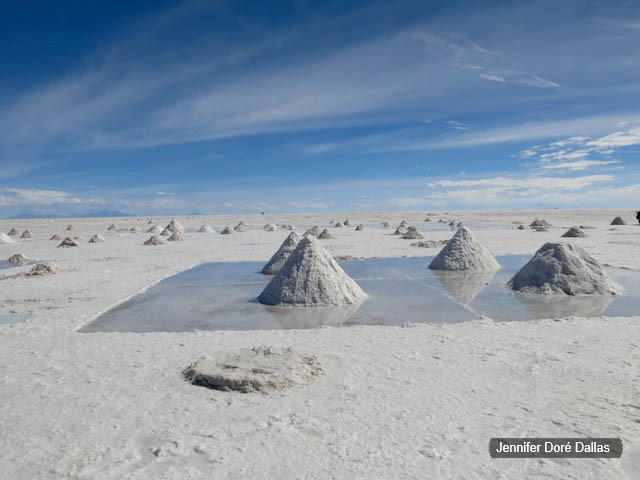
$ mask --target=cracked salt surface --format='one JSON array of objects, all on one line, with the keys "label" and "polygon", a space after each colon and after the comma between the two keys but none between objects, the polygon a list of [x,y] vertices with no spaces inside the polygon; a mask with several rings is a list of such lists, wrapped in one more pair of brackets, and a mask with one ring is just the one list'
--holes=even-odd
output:
[{"label": "cracked salt surface", "polygon": [[214,263],[203,264],[170,277],[105,313],[79,331],[84,332],[147,332],[158,331],[173,332],[199,330],[246,330],[312,328],[327,326],[372,325],[398,325],[408,323],[450,323],[473,320],[483,315],[497,321],[527,320],[573,316],[593,317],[602,315],[619,316],[632,316],[640,309],[640,273],[628,270],[607,268],[607,272],[626,288],[622,296],[596,295],[589,296],[533,295],[513,293],[504,284],[531,258],[527,256],[503,256],[497,258],[502,268],[496,272],[431,271],[427,266],[432,258],[396,258],[357,260],[339,263],[370,297],[359,304],[340,307],[276,307],[263,305],[255,300],[272,276],[260,274],[263,262]]}]

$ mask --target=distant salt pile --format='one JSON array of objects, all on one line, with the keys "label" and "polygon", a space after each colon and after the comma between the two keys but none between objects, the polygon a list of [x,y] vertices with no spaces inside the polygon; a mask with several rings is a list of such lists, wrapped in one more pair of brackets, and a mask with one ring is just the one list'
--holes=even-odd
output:
[{"label": "distant salt pile", "polygon": [[602,268],[599,263],[582,248],[568,243],[546,243],[536,252],[534,256],[507,284],[513,290],[524,293],[545,294],[586,295],[592,294],[605,295],[617,295],[622,293],[622,287],[610,278]]},{"label": "distant salt pile", "polygon": [[322,231],[322,229],[318,226],[314,226],[305,231],[304,235],[311,235],[317,238],[319,236]]},{"label": "distant salt pile", "polygon": [[167,230],[172,233],[176,233],[177,232],[182,233],[186,232],[184,227],[181,223],[174,219],[173,218],[167,226],[166,225],[166,230]]},{"label": "distant salt pile", "polygon": [[204,224],[198,229],[198,233],[215,233],[212,227],[206,224]]},{"label": "distant salt pile", "polygon": [[403,235],[406,233],[407,233],[408,229],[406,226],[401,224],[394,232],[392,235],[402,236]]},{"label": "distant salt pile", "polygon": [[322,372],[322,368],[317,358],[312,355],[306,355],[298,353],[291,348],[271,347],[255,347],[230,350],[216,350],[214,354],[200,359],[185,369],[183,373],[188,381],[195,385],[222,391],[237,391],[243,393],[267,392],[282,390],[297,385],[306,384]]},{"label": "distant salt pile", "polygon": [[131,233],[139,233],[143,230],[141,228],[137,226],[132,226],[128,231]]},{"label": "distant salt pile", "polygon": [[349,227],[352,226],[350,221],[351,220],[347,219],[343,222],[343,224],[345,227]]},{"label": "distant salt pile", "polygon": [[521,224],[522,225],[520,225],[516,228],[519,230],[526,230],[526,227],[525,226]]},{"label": "distant salt pile", "polygon": [[420,242],[412,243],[411,246],[413,246],[423,248],[441,248],[449,242],[446,240],[426,240]]},{"label": "distant salt pile", "polygon": [[166,240],[171,241],[184,241],[185,239],[185,237],[183,233],[179,232],[175,232]]},{"label": "distant salt pile", "polygon": [[276,226],[270,222],[263,227],[263,230],[268,232],[272,232],[276,231]]},{"label": "distant salt pile", "polygon": [[532,227],[532,230],[536,232],[548,232],[548,228],[543,226],[535,226],[537,227]]},{"label": "distant salt pile", "polygon": [[107,229],[109,231],[113,231],[117,230],[117,226],[116,225],[112,223]]},{"label": "distant salt pile", "polygon": [[26,277],[41,276],[56,274],[59,270],[55,263],[41,263],[36,265],[31,269],[27,272],[22,273],[21,275]]},{"label": "distant salt pile", "polygon": [[479,242],[473,233],[465,227],[461,227],[446,245],[432,261],[429,266],[430,269],[439,270],[468,270],[489,271],[499,269],[499,265],[496,260],[483,244]]},{"label": "distant salt pile", "polygon": [[574,226],[573,226],[562,235],[562,237],[571,238],[580,238],[587,237],[587,234],[578,227]]},{"label": "distant salt pile", "polygon": [[336,237],[330,233],[328,229],[325,228],[318,236],[317,238],[320,239],[324,240],[327,239],[333,239]]},{"label": "distant salt pile", "polygon": [[271,305],[296,306],[310,306],[355,304],[365,299],[367,295],[363,292],[356,282],[348,276],[317,239],[311,236],[304,236],[285,263],[259,296],[259,301],[264,304]]},{"label": "distant salt pile", "polygon": [[76,229],[77,228],[73,225],[71,224],[67,226],[66,231],[75,231]]},{"label": "distant salt pile", "polygon": [[25,239],[33,238],[34,236],[34,234],[30,231],[29,230],[25,230],[20,236],[20,238]]},{"label": "distant salt pile", "polygon": [[432,219],[430,217],[426,217],[424,220],[424,222],[432,222]]},{"label": "distant salt pile", "polygon": [[4,233],[0,233],[0,244],[6,244],[15,243],[15,242],[11,237]]},{"label": "distant salt pile", "polygon": [[247,229],[246,224],[242,221],[241,220],[234,228],[234,230],[237,232],[245,232]]},{"label": "distant salt pile", "polygon": [[79,246],[77,242],[73,239],[69,237],[66,237],[58,246],[58,248],[63,247],[77,247]]},{"label": "distant salt pile", "polygon": [[233,234],[237,232],[232,228],[233,227],[227,226],[221,232],[221,234],[225,235],[229,234]]},{"label": "distant salt pile", "polygon": [[173,233],[172,231],[167,228],[164,228],[160,234],[161,236],[168,237],[172,235]]},{"label": "distant salt pile", "polygon": [[336,222],[338,223],[335,223],[334,227],[337,228],[343,228],[343,224],[340,222]]},{"label": "distant salt pile", "polygon": [[88,243],[103,243],[106,241],[105,238],[98,234],[94,234],[88,241]]},{"label": "distant salt pile", "polygon": [[57,241],[62,240],[63,237],[59,236],[61,235],[55,234],[50,237],[50,240],[54,240]]},{"label": "distant salt pile", "polygon": [[619,217],[615,217],[611,223],[611,225],[627,225],[625,221],[620,217],[618,216]]},{"label": "distant salt pile", "polygon": [[292,231],[296,229],[295,228],[293,225],[288,224],[284,224],[279,226],[281,227],[279,228],[286,230]]},{"label": "distant salt pile", "polygon": [[142,245],[149,246],[162,245],[166,245],[167,241],[163,238],[161,236],[153,235],[147,240]]},{"label": "distant salt pile", "polygon": [[28,262],[29,258],[20,253],[17,253],[8,258],[7,261],[9,263],[16,266],[21,266]]},{"label": "distant salt pile", "polygon": [[404,239],[424,239],[424,235],[415,227],[413,226],[409,226],[406,231],[402,236],[401,238]]},{"label": "distant salt pile", "polygon": [[532,228],[540,227],[545,228],[547,228],[551,226],[546,220],[542,219],[535,219],[529,226]]},{"label": "distant salt pile", "polygon": [[462,223],[461,221],[457,223],[456,226],[457,228],[461,228],[464,227],[463,221]]},{"label": "distant salt pile", "polygon": [[363,231],[365,227],[364,226],[363,224],[360,224],[356,226],[355,231]]},{"label": "distant salt pile", "polygon": [[382,227],[385,228],[390,228],[391,226],[389,222],[386,221],[382,223]]},{"label": "distant salt pile", "polygon": [[280,270],[297,246],[301,238],[296,232],[291,232],[271,258],[263,268],[261,273],[272,275],[276,273]]},{"label": "distant salt pile", "polygon": [[18,230],[14,228],[12,228],[8,233],[9,236],[20,236],[21,232]]},{"label": "distant salt pile", "polygon": [[146,233],[158,234],[162,232],[163,230],[163,229],[160,225],[156,224],[154,224],[154,225],[147,229]]}]

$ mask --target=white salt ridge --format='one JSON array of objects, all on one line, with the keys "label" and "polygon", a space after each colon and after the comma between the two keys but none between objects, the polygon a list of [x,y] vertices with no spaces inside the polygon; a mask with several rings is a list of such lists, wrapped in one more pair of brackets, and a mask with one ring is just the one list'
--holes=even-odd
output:
[{"label": "white salt ridge", "polygon": [[271,275],[276,273],[280,270],[287,260],[292,252],[294,251],[300,241],[301,237],[295,232],[291,232],[268,262],[262,269],[262,273]]},{"label": "white salt ridge", "polygon": [[580,247],[567,243],[553,243],[549,242],[539,249],[534,256],[508,283],[509,288],[524,293],[547,294],[586,295],[596,294],[601,295],[617,295],[622,293],[622,287],[609,277],[596,260]]},{"label": "white salt ridge", "polygon": [[350,278],[315,237],[305,236],[298,244],[285,263],[259,296],[259,301],[264,304],[271,305],[294,306],[345,305],[358,303],[368,297],[354,280]]},{"label": "white salt ridge", "polygon": [[429,266],[430,269],[439,270],[466,270],[489,271],[496,270],[500,268],[499,264],[494,257],[483,244],[479,242],[473,233],[467,227],[461,227],[446,245],[432,261]]},{"label": "white salt ridge", "polygon": [[0,233],[0,244],[6,244],[15,243],[15,241],[5,233]]}]

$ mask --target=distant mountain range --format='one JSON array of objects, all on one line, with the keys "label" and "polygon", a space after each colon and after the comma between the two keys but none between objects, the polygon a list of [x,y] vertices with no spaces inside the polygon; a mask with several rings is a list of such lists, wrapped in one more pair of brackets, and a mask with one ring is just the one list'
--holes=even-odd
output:
[{"label": "distant mountain range", "polygon": [[60,218],[84,218],[107,217],[136,217],[137,215],[115,210],[103,210],[99,211],[80,213],[76,213],[64,215],[54,214],[48,214],[25,212],[11,216],[5,218],[9,219],[19,219]]}]

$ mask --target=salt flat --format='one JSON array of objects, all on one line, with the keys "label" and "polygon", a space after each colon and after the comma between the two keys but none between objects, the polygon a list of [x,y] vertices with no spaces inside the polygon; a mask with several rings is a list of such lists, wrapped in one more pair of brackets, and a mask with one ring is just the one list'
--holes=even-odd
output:
[{"label": "salt flat", "polygon": [[[549,210],[521,212],[440,212],[426,225],[424,213],[350,213],[313,215],[177,217],[187,229],[186,241],[157,246],[141,245],[151,234],[106,231],[109,225],[146,228],[148,219],[0,220],[0,231],[29,229],[35,237],[0,245],[0,259],[20,252],[30,258],[54,262],[64,271],[54,276],[25,278],[15,275],[30,267],[3,268],[0,283],[0,313],[31,313],[27,323],[0,325],[0,479],[92,478],[102,479],[297,478],[357,478],[514,479],[529,478],[640,479],[640,318],[576,318],[500,323],[487,319],[465,323],[290,330],[129,334],[81,333],[75,331],[105,311],[168,276],[204,262],[233,261],[267,261],[290,231],[263,232],[264,223],[294,224],[300,233],[313,224],[328,228],[336,238],[322,242],[335,256],[384,257],[435,255],[438,250],[415,247],[376,225],[388,220],[394,228],[403,219],[423,229],[427,240],[449,239],[453,233],[436,220],[463,221],[494,255],[532,255],[545,241],[557,241],[571,225],[588,225],[587,238],[568,239],[584,248],[602,264],[640,271],[640,227],[632,224],[633,212],[596,210]],[[309,384],[265,395],[220,392],[194,386],[183,380],[183,368],[216,350],[256,346],[290,347],[317,357],[324,371]],[[622,437],[625,449],[622,459],[592,460],[492,460],[487,453],[489,438],[494,437]],[[190,233],[205,222],[218,231],[243,219],[249,231],[232,235]],[[544,218],[554,226],[547,232],[515,229],[517,220],[527,225],[535,218]],[[60,242],[48,240],[52,234],[81,236],[78,248],[56,248]],[[330,220],[343,221],[365,225],[364,231],[329,227]],[[630,225],[612,227],[608,223],[620,214]],[[87,244],[93,234],[103,235],[105,243]],[[167,224],[171,218],[153,218],[153,223]],[[64,231],[71,222],[77,231]]]}]

